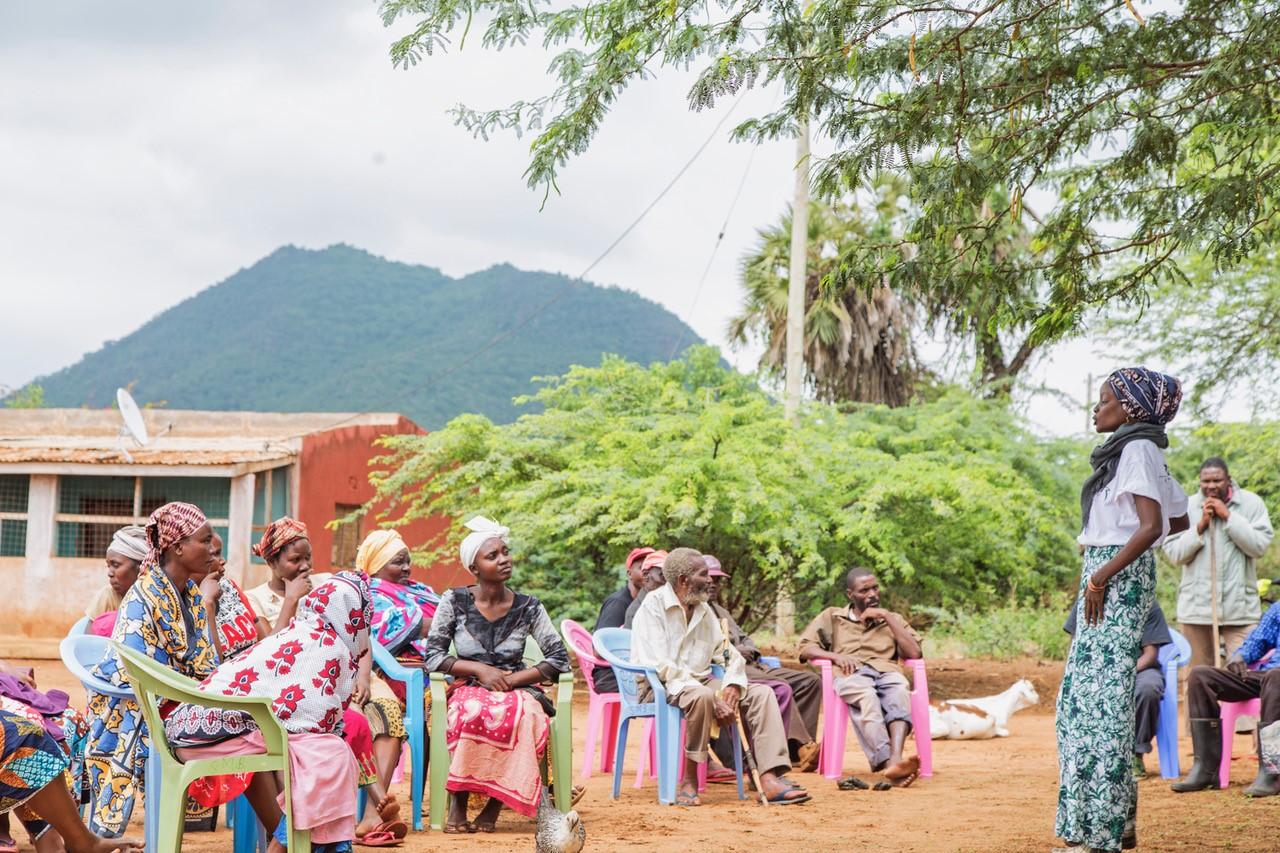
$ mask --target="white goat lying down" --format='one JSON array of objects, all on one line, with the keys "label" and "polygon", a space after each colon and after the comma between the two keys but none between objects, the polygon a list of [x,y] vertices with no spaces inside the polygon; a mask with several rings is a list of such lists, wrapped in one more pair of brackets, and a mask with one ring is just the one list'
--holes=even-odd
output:
[{"label": "white goat lying down", "polygon": [[932,739],[989,739],[993,737],[1007,737],[1009,733],[1006,727],[1008,720],[1015,712],[1035,705],[1040,699],[1030,680],[1020,679],[1009,688],[997,695],[968,699],[958,699],[932,703],[930,709],[930,726]]}]

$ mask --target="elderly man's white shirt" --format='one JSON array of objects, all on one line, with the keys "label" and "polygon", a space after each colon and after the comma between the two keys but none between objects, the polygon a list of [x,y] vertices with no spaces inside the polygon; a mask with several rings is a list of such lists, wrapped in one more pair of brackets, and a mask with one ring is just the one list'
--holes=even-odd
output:
[{"label": "elderly man's white shirt", "polygon": [[[723,633],[709,604],[701,604],[693,612],[692,618],[686,618],[685,610],[669,583],[646,595],[633,621],[631,662],[655,669],[670,697],[674,697],[687,688],[700,685],[710,678],[712,662],[724,664]],[[729,656],[722,681],[723,685],[736,685],[745,692],[747,685],[744,659],[732,645],[727,645]]]}]

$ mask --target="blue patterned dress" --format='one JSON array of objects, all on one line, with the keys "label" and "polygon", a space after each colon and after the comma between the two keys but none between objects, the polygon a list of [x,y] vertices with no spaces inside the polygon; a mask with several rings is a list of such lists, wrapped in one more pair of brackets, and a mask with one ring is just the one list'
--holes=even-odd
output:
[{"label": "blue patterned dress", "polygon": [[17,816],[32,837],[37,838],[48,829],[48,825],[33,812],[23,806],[27,800],[61,775],[68,765],[68,760],[61,747],[46,731],[43,725],[27,716],[0,710],[0,815],[16,809]]}]

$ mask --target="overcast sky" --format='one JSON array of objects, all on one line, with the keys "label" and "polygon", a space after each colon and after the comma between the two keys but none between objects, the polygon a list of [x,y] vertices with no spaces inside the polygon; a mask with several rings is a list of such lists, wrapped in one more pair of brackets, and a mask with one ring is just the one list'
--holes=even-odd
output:
[{"label": "overcast sky", "polygon": [[[124,336],[160,311],[290,243],[314,249],[342,241],[395,260],[427,264],[456,277],[504,261],[522,268],[578,274],[610,243],[689,159],[724,112],[690,113],[683,98],[692,77],[666,73],[624,94],[588,154],[570,163],[560,179],[560,192],[540,213],[541,193],[526,188],[527,142],[507,137],[475,141],[446,115],[451,105],[498,106],[547,91],[546,54],[539,49],[486,53],[473,33],[467,50],[431,57],[409,71],[393,69],[387,54],[394,33],[383,28],[373,3],[362,0],[226,0],[205,4],[122,1],[0,4],[0,163],[0,385],[16,386],[74,362],[108,340]],[[792,195],[793,145],[780,143],[760,147],[703,290],[694,292],[752,152],[728,141],[729,123],[657,209],[590,275],[593,280],[633,290],[665,305],[711,342],[723,345],[726,321],[740,303],[736,270],[758,227],[774,222]],[[1030,378],[1079,400],[1074,409],[1050,394],[1033,398],[1028,414],[1042,430],[1060,433],[1082,430],[1085,377],[1113,367],[1085,338],[1059,346]],[[734,118],[768,110],[776,95],[765,90],[746,96]],[[756,355],[725,350],[734,364],[749,370]]]}]

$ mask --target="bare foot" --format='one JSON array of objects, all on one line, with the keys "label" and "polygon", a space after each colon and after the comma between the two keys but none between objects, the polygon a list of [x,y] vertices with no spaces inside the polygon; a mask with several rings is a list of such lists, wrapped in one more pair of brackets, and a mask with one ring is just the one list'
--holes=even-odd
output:
[{"label": "bare foot", "polygon": [[885,778],[896,787],[906,787],[910,785],[919,777],[919,757],[913,756],[885,767],[884,774]]}]

